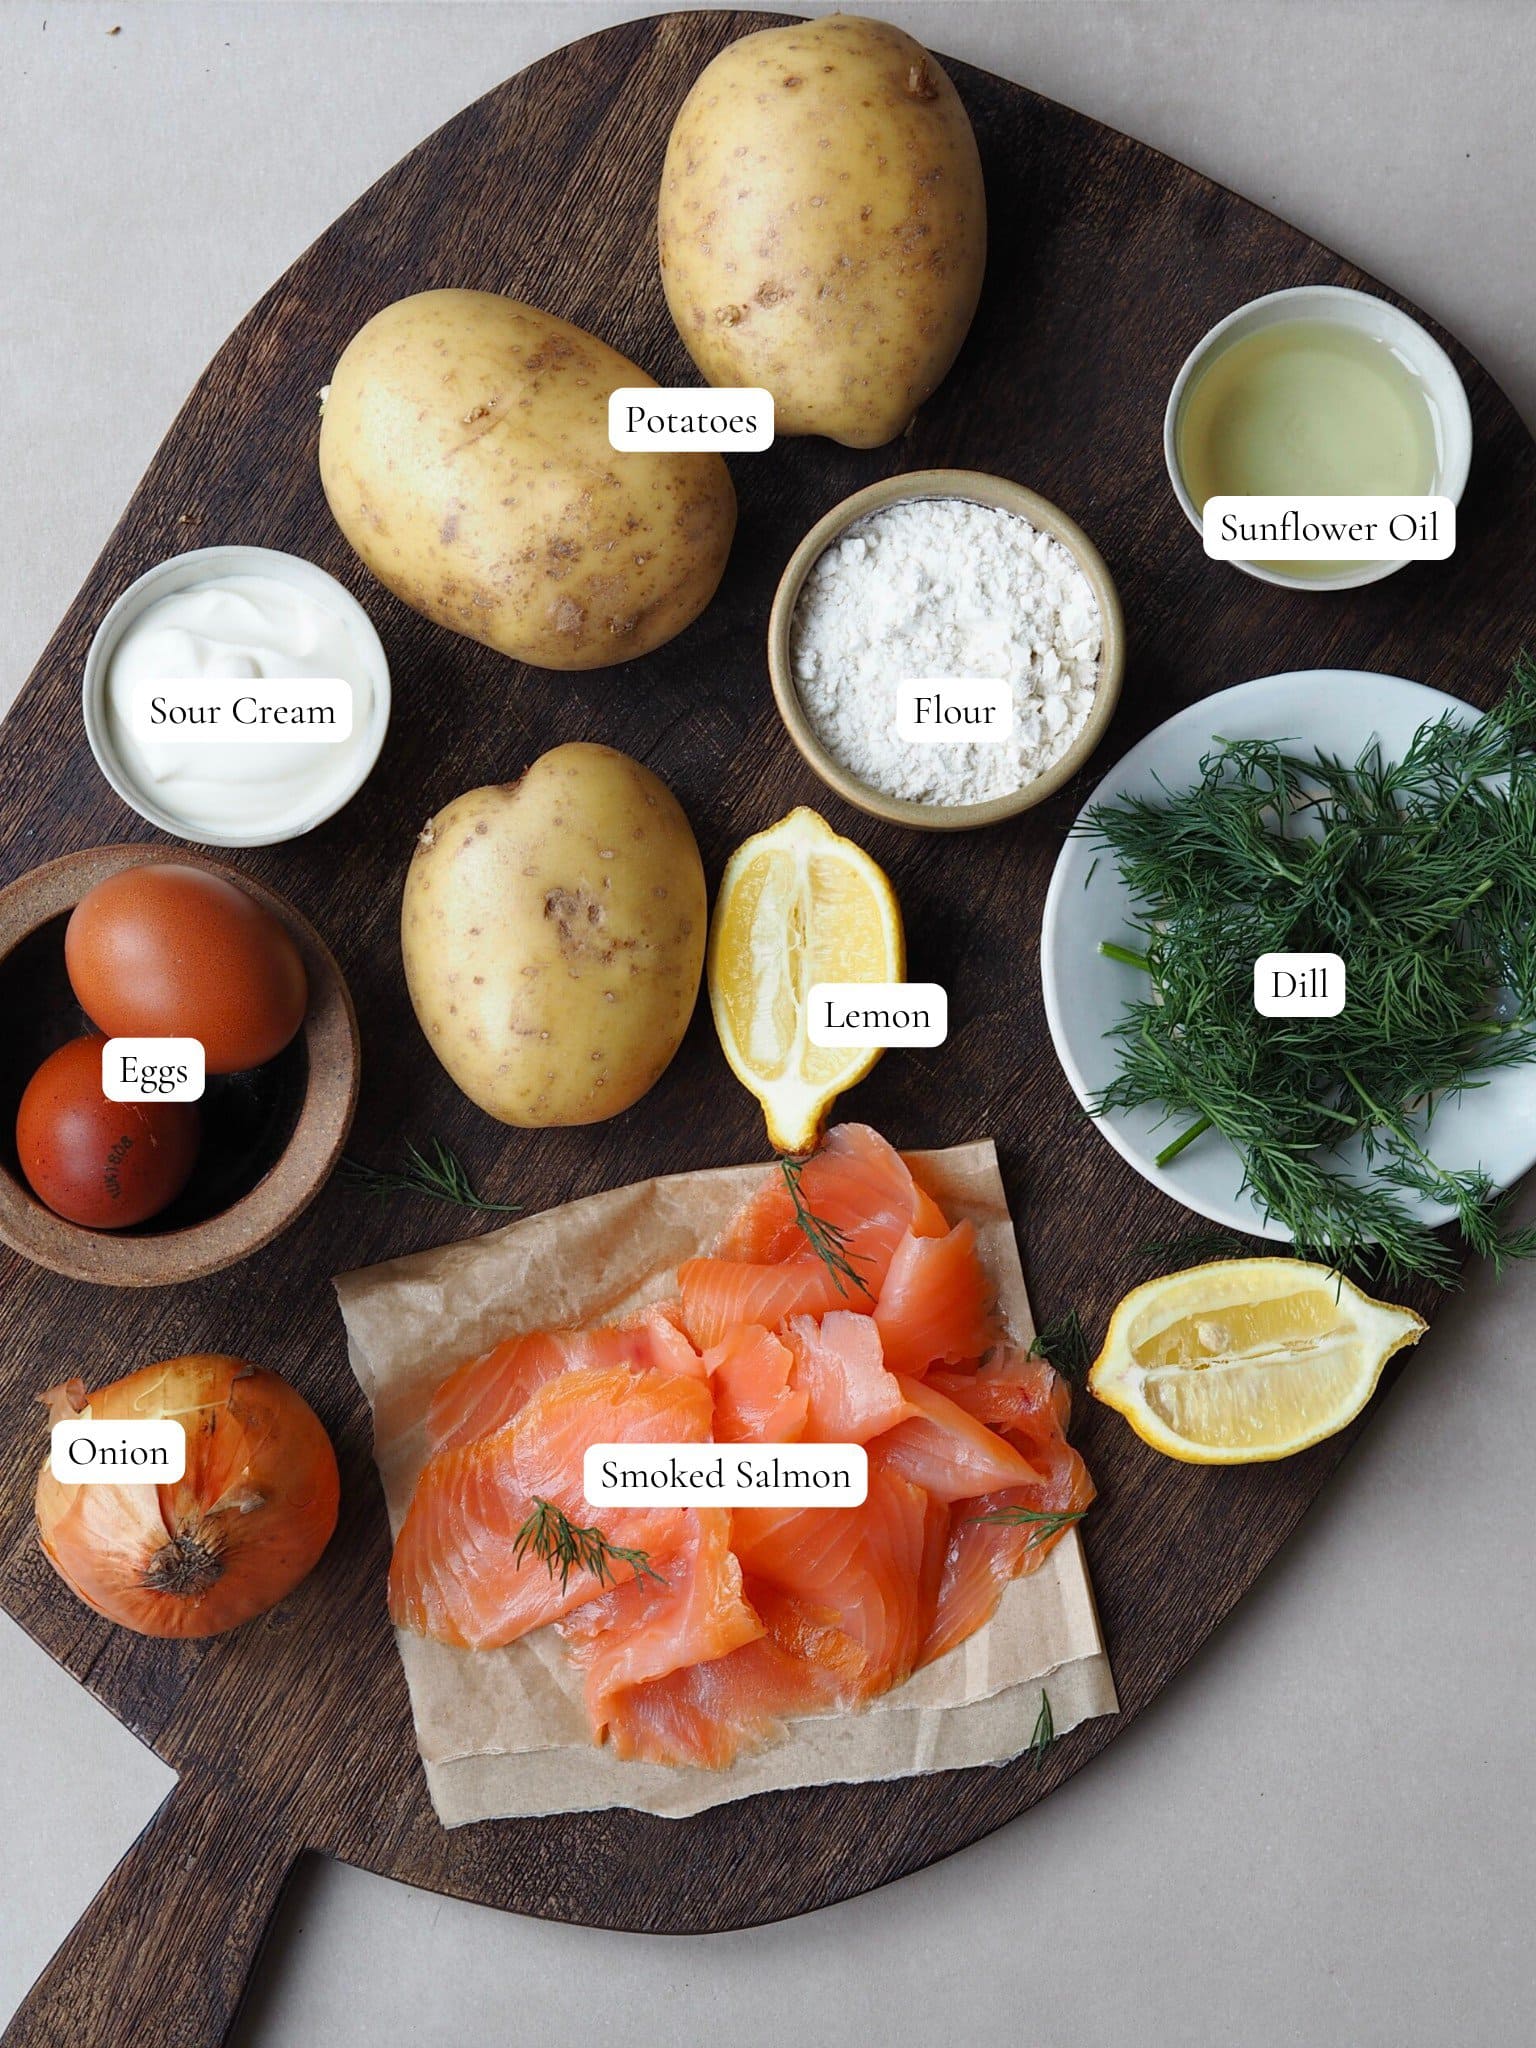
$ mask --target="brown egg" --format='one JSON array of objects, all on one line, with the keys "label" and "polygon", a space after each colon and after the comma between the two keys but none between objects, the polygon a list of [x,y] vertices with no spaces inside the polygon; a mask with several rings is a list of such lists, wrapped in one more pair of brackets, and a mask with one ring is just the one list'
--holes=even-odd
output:
[{"label": "brown egg", "polygon": [[88,1035],[67,1043],[44,1060],[24,1091],[17,1114],[16,1141],[20,1166],[34,1193],[56,1214],[90,1229],[117,1229],[141,1222],[162,1211],[183,1190],[196,1164],[202,1120],[195,1104],[170,1102],[116,1103],[101,1092],[102,1037]]},{"label": "brown egg", "polygon": [[202,1041],[208,1074],[228,1074],[261,1065],[281,1052],[300,1029],[309,997],[304,967],[292,938],[276,918],[239,887],[204,870],[169,862],[128,869],[99,883],[82,897],[70,917],[65,936],[66,965],[73,991],[90,1021],[109,1037],[190,1036]]}]

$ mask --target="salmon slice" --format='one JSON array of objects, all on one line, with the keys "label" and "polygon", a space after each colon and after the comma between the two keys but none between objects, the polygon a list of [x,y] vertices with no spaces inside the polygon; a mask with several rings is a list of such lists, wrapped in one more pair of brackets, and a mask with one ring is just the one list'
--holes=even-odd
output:
[{"label": "salmon slice", "polygon": [[1048,1483],[985,1494],[953,1508],[934,1620],[918,1661],[925,1665],[965,1640],[991,1619],[1007,1583],[1038,1569],[1071,1524],[999,1523],[984,1518],[1018,1508],[1039,1512],[1059,1509],[1080,1514],[1094,1499],[1094,1486],[1079,1455],[1069,1447]]},{"label": "salmon slice", "polygon": [[967,1219],[941,1237],[921,1237],[909,1232],[896,1248],[875,1311],[888,1368],[920,1378],[935,1364],[950,1365],[981,1358],[999,1339],[992,1288],[977,1254],[974,1229]]},{"label": "salmon slice", "polygon": [[639,1310],[616,1326],[621,1332],[638,1332],[643,1340],[643,1365],[705,1380],[708,1376],[702,1357],[687,1335],[683,1326],[680,1305],[674,1301],[665,1301]]},{"label": "salmon slice", "polygon": [[643,1310],[621,1324],[581,1330],[536,1331],[510,1338],[452,1371],[434,1392],[427,1415],[428,1438],[433,1450],[452,1448],[492,1433],[512,1418],[539,1387],[566,1370],[582,1368],[664,1368],[702,1377],[703,1365],[669,1306]]},{"label": "salmon slice", "polygon": [[690,1512],[697,1534],[669,1566],[667,1590],[638,1579],[576,1610],[559,1625],[576,1661],[587,1673],[585,1697],[596,1740],[607,1739],[620,1759],[719,1769],[780,1734],[786,1719],[830,1709],[854,1690],[864,1663],[844,1638],[836,1640],[825,1662],[813,1661],[767,1632],[756,1610],[757,1599],[776,1600],[773,1588],[745,1587],[731,1544],[731,1513],[723,1509]]},{"label": "salmon slice", "polygon": [[1064,1438],[1071,1394],[1047,1362],[1013,1357],[997,1369],[987,1368],[974,1374],[934,1374],[929,1387],[941,1386],[956,1403],[1005,1432],[1008,1441],[1032,1462],[1039,1475],[1032,1483],[988,1493],[953,1507],[935,1619],[919,1660],[925,1665],[966,1639],[991,1618],[1007,1582],[1038,1569],[1068,1527],[1025,1520],[1015,1524],[985,1519],[1010,1510],[1079,1515],[1093,1500],[1096,1491],[1083,1459]]},{"label": "salmon slice", "polygon": [[920,1487],[874,1464],[866,1502],[852,1508],[740,1509],[733,1516],[733,1545],[749,1578],[750,1596],[779,1644],[837,1677],[840,1697],[865,1699],[902,1681],[911,1671],[934,1622],[948,1530],[947,1510]]},{"label": "salmon slice", "polygon": [[[903,1616],[893,1611],[888,1618],[892,1632],[887,1663],[871,1651],[867,1631],[851,1628],[842,1609],[748,1576],[749,1596],[779,1651],[803,1671],[814,1686],[814,1703],[797,1709],[802,1713],[860,1706],[901,1679],[884,1673],[910,1670],[908,1638]],[[941,1572],[945,1530],[939,1522],[934,1551]],[[936,1612],[937,1573],[930,1612]]]},{"label": "salmon slice", "polygon": [[454,1369],[434,1392],[427,1414],[427,1435],[434,1451],[459,1446],[491,1433],[513,1417],[540,1385],[574,1365],[593,1363],[595,1332],[535,1332],[516,1335]]},{"label": "salmon slice", "polygon": [[723,1343],[734,1327],[750,1323],[775,1331],[791,1316],[802,1314],[820,1315],[839,1307],[858,1306],[864,1299],[845,1282],[842,1292],[825,1264],[809,1252],[780,1266],[709,1258],[686,1260],[678,1269],[683,1327],[701,1352]]},{"label": "salmon slice", "polygon": [[781,1654],[807,1674],[808,1701],[798,1712],[826,1711],[829,1707],[859,1700],[868,1694],[868,1661],[864,1648],[841,1625],[833,1609],[820,1608],[762,1578],[744,1575],[746,1595],[764,1623],[768,1637]]},{"label": "salmon slice", "polygon": [[786,1328],[786,1339],[793,1355],[792,1384],[809,1402],[804,1435],[809,1441],[867,1443],[900,1422],[907,1409],[901,1385],[884,1365],[880,1334],[871,1317],[843,1311],[826,1313],[819,1325],[810,1317],[792,1317]]},{"label": "salmon slice", "polygon": [[[685,1540],[667,1561],[665,1583],[637,1577],[572,1612],[560,1625],[562,1636],[585,1675],[585,1699],[594,1742],[602,1742],[633,1693],[688,1667],[711,1662],[764,1635],[764,1626],[743,1595],[741,1567],[732,1551],[729,1509],[681,1510],[688,1522]],[[625,1715],[625,1726],[635,1725],[633,1714]]]},{"label": "salmon slice", "polygon": [[719,1770],[778,1736],[788,1718],[828,1711],[839,1698],[828,1674],[788,1653],[769,1635],[764,1635],[721,1657],[683,1669],[619,1695],[610,1709],[607,1737],[617,1757]]},{"label": "salmon slice", "polygon": [[931,1369],[924,1384],[948,1397],[990,1428],[1029,1439],[1021,1448],[1045,1444],[1064,1435],[1070,1419],[1071,1391],[1047,1361],[1008,1351],[978,1370]]},{"label": "salmon slice", "polygon": [[839,1125],[802,1167],[799,1186],[803,1207],[839,1235],[843,1254],[857,1279],[834,1275],[808,1245],[783,1173],[775,1169],[724,1232],[713,1257],[688,1261],[678,1269],[684,1327],[701,1350],[721,1343],[732,1325],[749,1321],[777,1331],[793,1315],[823,1315],[831,1311],[872,1312],[898,1248],[909,1238],[942,1240],[949,1232],[941,1210],[914,1180],[906,1161],[874,1131],[863,1125]]},{"label": "salmon slice", "polygon": [[794,1354],[775,1335],[757,1325],[741,1325],[730,1331],[722,1343],[709,1349],[704,1356],[714,1400],[714,1438],[723,1442],[781,1442],[798,1440],[805,1432],[809,1396],[789,1383]]},{"label": "salmon slice", "polygon": [[[592,1519],[582,1491],[583,1452],[595,1442],[697,1442],[709,1439],[712,1414],[706,1382],[665,1370],[634,1371],[621,1367],[571,1369],[541,1385],[513,1419],[491,1435],[438,1453],[424,1467],[396,1542],[389,1577],[390,1612],[395,1624],[461,1647],[488,1648],[508,1643],[635,1575],[631,1565],[611,1560],[608,1580],[575,1568],[566,1583],[530,1550],[517,1559],[517,1538],[539,1497],[548,1500],[581,1526]],[[600,1525],[610,1544],[643,1551],[659,1570],[687,1536],[686,1509],[613,1507],[603,1510]]]},{"label": "salmon slice", "polygon": [[[942,1235],[949,1227],[940,1209],[914,1179],[908,1163],[877,1132],[864,1125],[848,1124],[835,1127],[801,1169],[801,1200],[814,1215],[841,1232],[856,1272],[870,1291],[877,1293],[897,1244],[909,1229],[919,1236]],[[717,1257],[751,1263],[778,1264],[791,1260],[806,1247],[785,1176],[776,1168],[728,1227],[716,1249]]]},{"label": "salmon slice", "polygon": [[946,1503],[1039,1481],[1043,1475],[1020,1450],[945,1395],[906,1375],[890,1375],[902,1398],[906,1418],[879,1439],[876,1450],[883,1465]]},{"label": "salmon slice", "polygon": [[924,1384],[949,1398],[1004,1437],[1032,1463],[1048,1494],[1042,1504],[1053,1511],[1065,1506],[1075,1509],[1088,1505],[1095,1493],[1081,1458],[1065,1439],[1072,1402],[1069,1388],[1047,1361],[1011,1352],[975,1373],[933,1372]]}]

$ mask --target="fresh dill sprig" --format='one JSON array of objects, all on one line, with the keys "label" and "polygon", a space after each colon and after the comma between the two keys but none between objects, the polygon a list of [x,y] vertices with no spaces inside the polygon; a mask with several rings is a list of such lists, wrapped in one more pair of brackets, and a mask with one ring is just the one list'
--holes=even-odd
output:
[{"label": "fresh dill sprig", "polygon": [[[1439,1105],[1536,1056],[1536,662],[1522,655],[1502,702],[1472,723],[1450,715],[1424,725],[1396,761],[1374,741],[1353,760],[1292,752],[1283,740],[1216,740],[1191,788],[1095,805],[1084,831],[1114,858],[1135,902],[1135,945],[1107,942],[1102,951],[1145,970],[1149,986],[1113,1026],[1119,1071],[1091,1107],[1098,1115],[1157,1105],[1170,1123],[1162,1164],[1214,1130],[1242,1160],[1245,1188],[1262,1214],[1282,1224],[1301,1255],[1454,1285],[1459,1258],[1415,1212],[1421,1201],[1451,1210],[1468,1248],[1494,1262],[1536,1255],[1536,1229],[1510,1230],[1504,1197],[1482,1169],[1443,1167],[1434,1157],[1434,1116]],[[1336,952],[1347,962],[1348,1003],[1336,1017],[1259,1017],[1251,1007],[1253,960],[1269,952]]]},{"label": "fresh dill sprig", "polygon": [[1045,1360],[1070,1385],[1079,1385],[1087,1374],[1093,1355],[1076,1308],[1070,1308],[1034,1336],[1028,1348],[1026,1356]]},{"label": "fresh dill sprig", "polygon": [[651,1565],[646,1551],[611,1544],[600,1528],[578,1526],[557,1505],[542,1497],[534,1497],[532,1510],[519,1529],[514,1545],[514,1561],[520,1565],[529,1552],[546,1563],[551,1577],[558,1576],[562,1594],[566,1591],[572,1571],[583,1571],[595,1577],[599,1584],[614,1583],[613,1563],[629,1564],[637,1578],[648,1578],[661,1587],[668,1583]]},{"label": "fresh dill sprig", "polygon": [[845,1233],[837,1226],[816,1215],[806,1202],[801,1185],[804,1170],[811,1155],[786,1154],[780,1157],[779,1164],[792,1201],[795,1221],[815,1256],[825,1265],[840,1295],[847,1296],[849,1282],[867,1297],[872,1298],[870,1287],[852,1264],[855,1255],[848,1250]]},{"label": "fresh dill sprig", "polygon": [[1042,1687],[1040,1708],[1027,1751],[1037,1769],[1042,1765],[1056,1738],[1053,1717],[1048,1695]]},{"label": "fresh dill sprig", "polygon": [[1170,1269],[1180,1268],[1218,1260],[1231,1260],[1255,1255],[1251,1245],[1234,1232],[1223,1230],[1187,1230],[1166,1238],[1144,1240],[1139,1248],[1142,1256]]},{"label": "fresh dill sprig", "polygon": [[432,1158],[425,1157],[414,1143],[406,1143],[404,1167],[397,1170],[381,1169],[347,1157],[341,1162],[341,1176],[345,1183],[379,1195],[398,1192],[417,1195],[489,1214],[521,1214],[521,1204],[495,1202],[480,1196],[460,1158],[439,1138],[432,1142]]},{"label": "fresh dill sprig", "polygon": [[1010,1526],[1034,1525],[1026,1550],[1032,1550],[1051,1540],[1067,1527],[1081,1520],[1087,1510],[1065,1511],[1037,1510],[1019,1506],[1009,1506],[967,1518],[978,1522]]}]

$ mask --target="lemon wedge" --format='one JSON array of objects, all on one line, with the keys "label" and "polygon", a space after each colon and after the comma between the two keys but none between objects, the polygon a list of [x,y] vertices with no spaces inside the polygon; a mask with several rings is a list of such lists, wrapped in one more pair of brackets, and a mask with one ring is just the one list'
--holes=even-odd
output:
[{"label": "lemon wedge", "polygon": [[863,1047],[818,1048],[809,1042],[806,1029],[807,995],[820,982],[892,982],[905,978],[905,945],[899,905],[886,874],[861,848],[834,833],[822,816],[803,806],[738,847],[725,869],[710,931],[707,971],[711,1007],[722,1048],[732,1070],[764,1107],[771,1144],[780,1152],[805,1152],[814,1145],[832,1101],[871,1070],[880,1050]]},{"label": "lemon wedge", "polygon": [[1373,1300],[1326,1266],[1279,1257],[1209,1263],[1146,1283],[1126,1295],[1113,1314],[1103,1348],[1089,1372],[1088,1387],[1097,1398],[1119,1411],[1146,1442],[1172,1458],[1194,1463],[1231,1464],[1275,1460],[1302,1450],[1341,1429],[1365,1407],[1389,1358],[1420,1338],[1427,1324],[1412,1311]]}]

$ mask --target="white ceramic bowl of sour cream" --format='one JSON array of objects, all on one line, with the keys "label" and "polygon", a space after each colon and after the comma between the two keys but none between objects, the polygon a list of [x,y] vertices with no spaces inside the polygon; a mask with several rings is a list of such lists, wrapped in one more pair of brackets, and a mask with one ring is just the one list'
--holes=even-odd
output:
[{"label": "white ceramic bowl of sour cream", "polygon": [[[304,558],[259,546],[230,545],[194,550],[156,565],[123,590],[101,621],[86,657],[82,687],[83,716],[93,757],[117,795],[150,824],[187,843],[232,848],[272,845],[301,836],[339,811],[359,790],[378,760],[389,722],[391,695],[388,659],[363,606],[334,578]],[[127,705],[130,683],[145,672],[168,678],[338,676],[352,685],[353,731],[345,741],[263,741],[198,746],[175,738],[143,742],[128,728]]]}]

